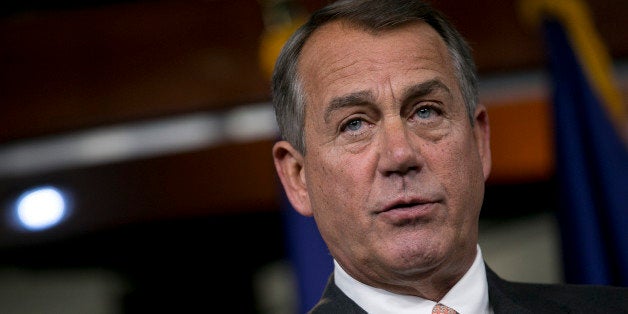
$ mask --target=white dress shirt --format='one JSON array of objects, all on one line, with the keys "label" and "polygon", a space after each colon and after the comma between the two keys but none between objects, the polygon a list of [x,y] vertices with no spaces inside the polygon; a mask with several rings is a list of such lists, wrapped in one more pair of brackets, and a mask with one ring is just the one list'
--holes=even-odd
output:
[{"label": "white dress shirt", "polygon": [[[346,295],[367,312],[371,314],[423,314],[432,314],[432,309],[437,302],[414,296],[397,294],[367,285],[355,279],[343,270],[338,263],[334,260],[334,277],[335,283]],[[485,267],[480,248],[478,244],[475,260],[467,272],[438,303],[444,304],[462,314],[472,314],[481,313],[492,314],[493,312],[489,304],[488,289]]]}]

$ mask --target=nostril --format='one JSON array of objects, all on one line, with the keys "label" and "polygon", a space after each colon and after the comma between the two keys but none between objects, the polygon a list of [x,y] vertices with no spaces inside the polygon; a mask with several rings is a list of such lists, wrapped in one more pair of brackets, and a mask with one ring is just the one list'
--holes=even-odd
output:
[{"label": "nostril", "polygon": [[420,171],[420,167],[418,166],[412,166],[408,167],[398,167],[389,171],[386,171],[385,174],[387,176],[397,175],[401,176],[405,176],[409,174],[415,173]]}]

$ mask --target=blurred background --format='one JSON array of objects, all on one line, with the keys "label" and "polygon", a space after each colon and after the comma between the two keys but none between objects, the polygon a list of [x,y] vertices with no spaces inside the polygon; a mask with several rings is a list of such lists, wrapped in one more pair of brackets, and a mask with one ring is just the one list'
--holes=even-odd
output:
[{"label": "blurred background", "polygon": [[[226,310],[235,313],[295,313],[298,306],[295,271],[289,257],[286,210],[272,162],[271,147],[278,135],[270,102],[268,70],[288,25],[328,2],[321,0],[268,1],[188,0],[163,0],[3,1],[0,26],[0,313],[133,313]],[[481,78],[480,100],[488,106],[492,133],[493,166],[481,219],[481,245],[487,263],[503,277],[517,281],[564,282],[560,240],[555,214],[557,203],[554,133],[546,52],[541,31],[522,23],[516,1],[470,1],[440,0],[432,4],[446,14],[472,45]],[[628,93],[628,2],[621,0],[587,1],[595,25],[612,58],[617,84],[625,100]]]}]

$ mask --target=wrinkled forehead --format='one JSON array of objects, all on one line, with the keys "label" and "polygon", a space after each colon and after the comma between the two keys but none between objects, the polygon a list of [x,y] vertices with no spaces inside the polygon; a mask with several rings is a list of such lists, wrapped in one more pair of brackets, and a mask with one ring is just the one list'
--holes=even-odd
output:
[{"label": "wrinkled forehead", "polygon": [[[371,80],[376,75],[384,76],[388,74],[396,76],[392,79],[399,79],[399,73],[416,73],[423,70],[427,72],[435,70],[452,79],[454,78],[454,68],[445,43],[437,32],[425,22],[419,21],[405,24],[395,28],[376,31],[367,29],[344,21],[333,21],[322,26],[313,33],[303,47],[298,64],[298,69],[301,83],[307,96],[323,97],[320,92],[332,92],[336,88],[343,88],[348,84],[352,85],[364,81]],[[355,76],[356,71],[365,76]],[[456,86],[458,82],[450,82]]]}]

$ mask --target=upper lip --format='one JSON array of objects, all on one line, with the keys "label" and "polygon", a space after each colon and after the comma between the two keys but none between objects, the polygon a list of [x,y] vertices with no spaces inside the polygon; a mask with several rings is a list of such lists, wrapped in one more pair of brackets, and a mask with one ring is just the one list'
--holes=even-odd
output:
[{"label": "upper lip", "polygon": [[395,200],[389,203],[381,210],[378,212],[381,213],[386,212],[395,209],[404,207],[408,207],[427,204],[436,203],[439,201],[435,199],[423,198],[404,198]]}]

